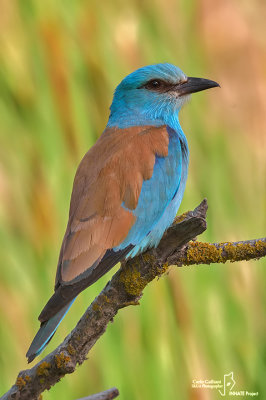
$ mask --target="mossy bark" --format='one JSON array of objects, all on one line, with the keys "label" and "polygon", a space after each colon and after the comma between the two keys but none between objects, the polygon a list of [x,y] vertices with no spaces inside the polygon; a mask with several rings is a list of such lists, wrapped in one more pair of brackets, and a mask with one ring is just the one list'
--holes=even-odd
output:
[{"label": "mossy bark", "polygon": [[201,264],[221,263],[260,258],[266,255],[266,238],[242,242],[230,243],[204,243],[192,240],[206,229],[206,223],[207,201],[205,199],[194,211],[190,211],[177,218],[174,223],[167,231],[163,237],[157,249],[150,250],[145,253],[123,263],[121,267],[99,295],[89,307],[73,331],[68,336],[63,343],[36,365],[30,369],[20,372],[16,382],[8,392],[0,398],[4,400],[11,399],[21,400],[38,399],[41,393],[59,381],[64,375],[74,372],[78,364],[82,364],[87,358],[88,353],[95,343],[105,331],[109,322],[113,319],[120,309],[130,305],[138,304],[145,288],[152,280],[166,272],[171,264],[179,266]]}]

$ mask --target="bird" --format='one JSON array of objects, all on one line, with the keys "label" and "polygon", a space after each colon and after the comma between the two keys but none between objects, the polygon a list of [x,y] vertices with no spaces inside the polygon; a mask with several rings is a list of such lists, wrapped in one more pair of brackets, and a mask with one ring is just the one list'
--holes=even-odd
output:
[{"label": "bird", "polygon": [[174,220],[183,197],[188,174],[189,156],[188,143],[179,121],[179,111],[193,93],[220,86],[217,82],[208,79],[189,77],[178,67],[169,63],[160,63],[142,67],[127,75],[115,89],[107,126],[97,141],[88,151],[80,162],[74,180],[70,204],[69,217],[59,256],[55,282],[54,292],[39,316],[40,328],[33,340],[26,355],[29,363],[41,353],[51,339],[78,294],[95,282],[119,262],[133,257],[157,246],[164,233]]}]

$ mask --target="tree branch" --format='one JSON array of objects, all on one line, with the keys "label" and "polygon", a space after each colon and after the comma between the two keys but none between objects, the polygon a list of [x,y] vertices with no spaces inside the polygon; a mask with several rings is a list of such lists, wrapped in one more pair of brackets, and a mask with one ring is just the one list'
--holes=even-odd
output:
[{"label": "tree branch", "polygon": [[111,400],[115,398],[119,395],[119,392],[117,388],[112,388],[102,392],[98,393],[90,396],[78,399],[79,400]]},{"label": "tree branch", "polygon": [[177,218],[174,223],[167,231],[163,237],[157,249],[150,250],[123,263],[121,267],[107,284],[103,290],[88,308],[74,329],[67,337],[62,344],[31,369],[21,371],[18,376],[16,382],[6,394],[1,397],[2,400],[18,399],[37,400],[39,395],[56,383],[65,375],[75,371],[76,365],[81,364],[86,360],[88,352],[105,331],[108,324],[115,316],[120,309],[129,305],[134,305],[138,304],[144,289],[153,279],[162,275],[168,270],[169,266],[174,264],[178,266],[218,262],[246,260],[266,256],[266,239],[253,240],[244,242],[226,243],[217,243],[211,244],[192,241],[195,237],[206,230],[206,223],[207,201],[203,201],[194,211],[190,211]]},{"label": "tree branch", "polygon": [[225,263],[228,261],[232,262],[255,259],[259,259],[266,256],[266,238],[261,238],[259,239],[249,240],[245,241],[233,242],[209,243],[194,241],[187,244],[184,248],[172,255],[169,259],[170,263],[178,266],[193,265],[217,263]]}]

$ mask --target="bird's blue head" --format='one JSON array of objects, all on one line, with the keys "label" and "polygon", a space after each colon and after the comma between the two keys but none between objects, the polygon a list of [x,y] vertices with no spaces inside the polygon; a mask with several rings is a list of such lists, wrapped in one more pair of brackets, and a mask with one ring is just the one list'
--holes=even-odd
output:
[{"label": "bird's blue head", "polygon": [[178,121],[178,114],[182,106],[188,99],[191,93],[213,87],[219,86],[216,82],[199,78],[189,78],[178,67],[168,63],[163,63],[148,66],[138,69],[123,79],[121,83],[116,88],[112,104],[110,108],[111,111],[108,123],[108,127],[115,126],[122,128],[139,125],[158,125],[167,124],[171,126],[173,121]]}]

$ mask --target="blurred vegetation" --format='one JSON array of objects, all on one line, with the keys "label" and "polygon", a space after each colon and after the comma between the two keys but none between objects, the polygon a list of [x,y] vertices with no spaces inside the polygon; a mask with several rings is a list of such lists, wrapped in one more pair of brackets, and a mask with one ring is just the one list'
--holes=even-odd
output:
[{"label": "blurred vegetation", "polygon": [[[113,90],[124,76],[142,65],[167,61],[180,66],[188,75],[210,78],[219,82],[223,88],[195,95],[180,117],[189,142],[191,159],[188,183],[181,211],[194,208],[205,196],[209,200],[208,229],[202,239],[212,241],[239,240],[265,236],[266,216],[266,95],[266,46],[265,21],[266,3],[262,1],[212,0],[142,0],[102,2],[81,0],[67,1],[2,0],[0,4],[0,196],[0,393],[5,392],[14,381],[19,370],[27,367],[25,353],[38,327],[37,316],[52,293],[58,254],[66,223],[73,178],[80,159],[101,133],[106,125]],[[237,390],[259,391],[260,398],[266,398],[265,370],[266,366],[265,316],[266,296],[265,284],[266,262],[260,261],[221,266],[217,265],[176,269],[146,289],[140,306],[122,310],[90,355],[89,361],[45,394],[44,400],[60,399],[71,400],[114,386],[120,389],[121,399],[132,400],[193,399],[208,400],[221,398],[215,390],[191,389],[192,379],[223,379],[223,375],[233,371]],[[56,347],[75,325],[87,306],[111,276],[111,272],[79,297],[46,350],[46,354]]]}]

